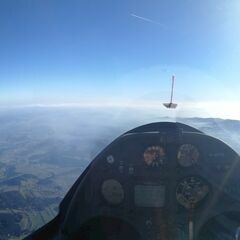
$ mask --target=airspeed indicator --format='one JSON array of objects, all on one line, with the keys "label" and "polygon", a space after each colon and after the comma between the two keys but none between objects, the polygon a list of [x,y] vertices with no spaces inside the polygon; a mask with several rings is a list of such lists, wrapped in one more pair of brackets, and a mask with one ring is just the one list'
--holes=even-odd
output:
[{"label": "airspeed indicator", "polygon": [[104,199],[110,204],[117,205],[121,203],[123,201],[124,197],[124,191],[122,185],[117,180],[113,179],[108,179],[103,182],[101,188],[101,192]]}]

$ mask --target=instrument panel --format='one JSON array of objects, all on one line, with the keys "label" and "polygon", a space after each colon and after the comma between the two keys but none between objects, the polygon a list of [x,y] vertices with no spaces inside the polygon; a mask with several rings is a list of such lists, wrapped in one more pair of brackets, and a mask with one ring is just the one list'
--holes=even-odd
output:
[{"label": "instrument panel", "polygon": [[[107,204],[114,205],[120,205],[124,200],[124,195],[129,191],[129,187],[134,192],[132,201],[135,207],[150,208],[162,208],[167,205],[166,203],[166,199],[168,195],[167,185],[169,184],[169,180],[175,178],[175,197],[176,203],[188,210],[198,208],[208,196],[211,190],[211,184],[206,177],[202,176],[199,173],[198,167],[203,169],[206,159],[199,153],[203,151],[201,145],[194,142],[188,141],[178,144],[172,146],[163,142],[155,144],[144,144],[138,148],[134,145],[134,140],[132,146],[129,142],[130,149],[121,154],[121,157],[117,156],[112,152],[106,157],[106,161],[112,169],[114,163],[116,175],[103,182],[101,188],[101,193]],[[134,179],[126,185],[128,189],[120,184],[119,180],[122,176],[132,178]],[[190,172],[185,176],[185,169]],[[131,153],[131,149],[134,149],[134,154]],[[195,171],[197,175],[191,175]],[[124,156],[125,161],[121,160]]]},{"label": "instrument panel", "polygon": [[[180,167],[182,170],[201,165],[200,151],[196,144],[184,143],[171,148],[171,154],[167,153],[170,151],[166,145],[162,144],[157,144],[144,147],[143,149],[139,148],[139,152],[142,157],[135,157],[135,159],[129,159],[127,167],[120,159],[118,163],[117,174],[122,174],[125,167],[125,173],[129,176],[133,175],[136,177],[142,176],[143,171],[148,178],[142,177],[139,183],[139,180],[132,184],[132,188],[134,193],[134,203],[136,207],[151,208],[162,208],[165,206],[166,196],[166,186],[168,183],[169,175],[166,179],[166,170],[170,173],[177,179],[182,176],[175,171]],[[187,209],[192,209],[197,208],[208,195],[210,191],[210,182],[209,184],[205,178],[197,176],[188,176],[176,182],[175,198],[177,203]],[[116,177],[104,181],[101,187],[102,196],[103,196],[107,203],[117,205],[123,202],[125,190]],[[112,153],[106,157],[107,163],[111,166],[118,157],[114,157],[114,153]],[[160,174],[162,168],[172,164],[172,167],[164,168],[165,173]],[[152,169],[157,169],[160,171],[148,172]],[[162,184],[159,184],[159,180],[161,180]]]},{"label": "instrument panel", "polygon": [[[148,127],[149,132],[144,132],[144,130],[132,131],[120,137],[101,153],[92,164],[90,174],[85,178],[88,186],[84,191],[75,196],[85,196],[86,204],[82,203],[85,209],[74,218],[78,220],[79,224],[89,218],[88,211],[92,216],[113,216],[132,224],[144,239],[152,240],[156,239],[177,240],[181,238],[175,238],[177,232],[187,240],[189,232],[188,225],[190,220],[196,225],[199,217],[204,223],[224,207],[224,201],[228,202],[239,201],[235,206],[240,209],[240,197],[235,197],[240,191],[232,190],[231,186],[237,187],[238,183],[236,176],[240,170],[239,157],[234,151],[225,144],[217,139],[213,138],[191,128],[177,127],[173,122],[167,130],[158,125],[160,130],[156,131]],[[205,211],[210,203],[215,207],[211,212]],[[233,209],[234,204],[229,204]],[[217,201],[218,196],[222,199]],[[70,229],[74,227],[67,225]],[[206,213],[202,217],[201,213]]]}]

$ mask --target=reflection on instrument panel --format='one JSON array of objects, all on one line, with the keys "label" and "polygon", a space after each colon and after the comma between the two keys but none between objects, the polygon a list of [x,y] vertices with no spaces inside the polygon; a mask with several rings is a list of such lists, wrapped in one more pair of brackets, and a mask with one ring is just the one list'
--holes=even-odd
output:
[{"label": "reflection on instrument panel", "polygon": [[188,209],[194,208],[196,205],[197,204],[206,197],[209,192],[209,188],[207,184],[201,179],[197,177],[188,177],[184,179],[178,184],[176,191],[176,197],[178,202],[183,206]]},{"label": "reflection on instrument panel", "polygon": [[122,185],[117,180],[113,179],[109,179],[104,181],[101,188],[101,192],[105,200],[110,204],[117,205],[121,203],[123,201],[124,197],[124,191]]},{"label": "reflection on instrument panel", "polygon": [[230,212],[225,212],[210,219],[205,223],[200,231],[199,236],[196,240],[239,240],[240,238],[240,212],[234,211]]},{"label": "reflection on instrument panel", "polygon": [[178,151],[177,157],[178,161],[179,164],[183,167],[189,167],[197,163],[200,155],[198,150],[194,145],[190,144],[184,144],[182,145],[181,145]]},{"label": "reflection on instrument panel", "polygon": [[157,167],[164,164],[165,155],[165,151],[163,147],[159,146],[151,146],[146,149],[144,153],[144,161],[147,166],[150,166]]}]

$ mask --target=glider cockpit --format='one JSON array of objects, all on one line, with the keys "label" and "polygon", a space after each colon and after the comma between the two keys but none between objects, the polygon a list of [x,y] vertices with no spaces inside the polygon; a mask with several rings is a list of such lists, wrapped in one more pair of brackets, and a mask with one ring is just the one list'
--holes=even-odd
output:
[{"label": "glider cockpit", "polygon": [[75,183],[61,203],[59,215],[50,223],[31,235],[28,239],[72,239],[95,240],[101,239],[112,240],[142,239],[151,240],[208,240],[237,239],[240,225],[240,190],[239,181],[240,163],[238,154],[220,140],[207,135],[196,129],[183,124],[163,122],[164,123],[153,123],[136,128],[122,135],[114,141],[95,158]]}]

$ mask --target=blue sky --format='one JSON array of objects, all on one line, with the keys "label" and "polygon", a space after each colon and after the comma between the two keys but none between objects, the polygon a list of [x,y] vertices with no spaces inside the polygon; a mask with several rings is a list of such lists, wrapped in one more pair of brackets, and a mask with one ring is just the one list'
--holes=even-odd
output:
[{"label": "blue sky", "polygon": [[117,1],[103,0],[99,1],[84,0],[0,0],[0,100],[2,104],[42,104],[80,102],[113,102],[120,104],[125,101],[131,102],[146,101],[164,101],[169,95],[170,80],[172,72],[176,74],[176,100],[183,103],[191,101],[198,102],[240,102],[240,66],[240,2],[236,0],[203,0],[199,1],[187,0],[168,0],[164,1],[154,0],[122,0]]}]

